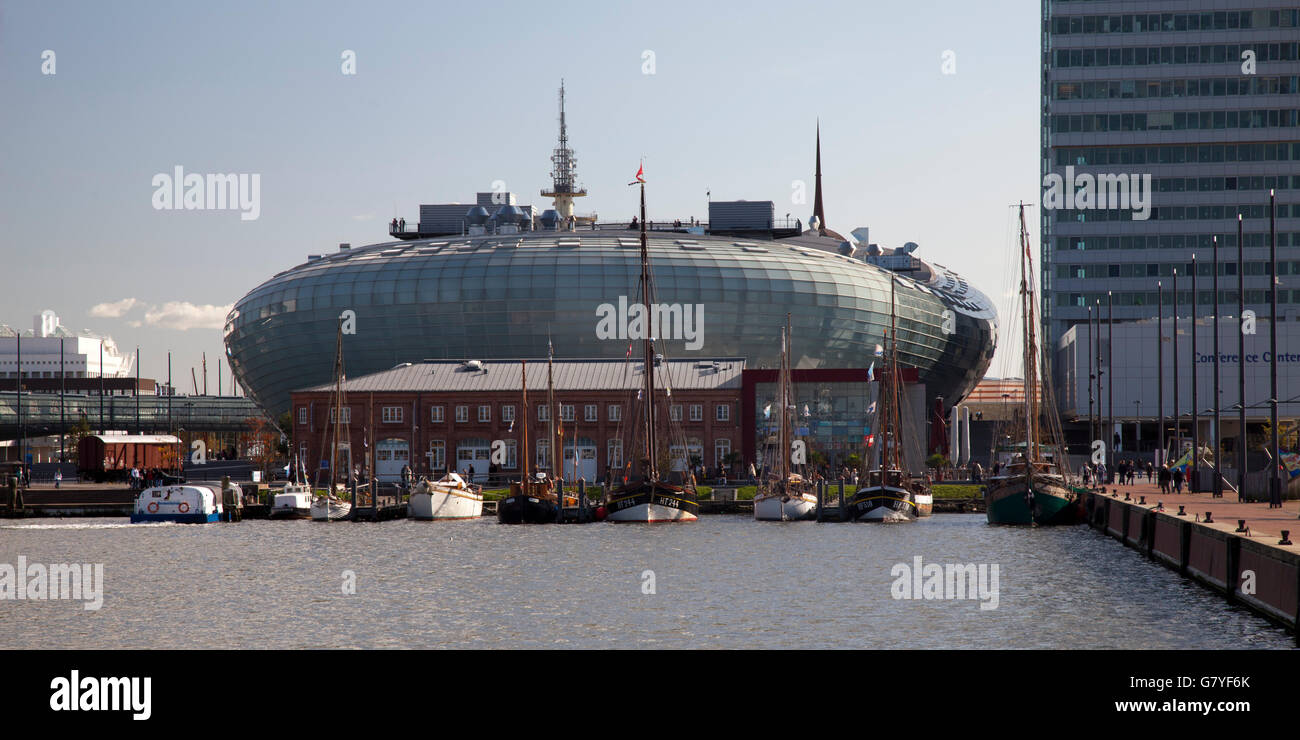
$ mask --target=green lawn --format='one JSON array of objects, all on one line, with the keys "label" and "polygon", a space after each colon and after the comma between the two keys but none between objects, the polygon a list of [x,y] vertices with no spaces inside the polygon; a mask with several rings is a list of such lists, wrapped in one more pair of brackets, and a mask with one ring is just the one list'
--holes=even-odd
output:
[{"label": "green lawn", "polygon": [[934,484],[931,489],[934,496],[937,499],[978,498],[982,495],[979,485],[963,484]]}]

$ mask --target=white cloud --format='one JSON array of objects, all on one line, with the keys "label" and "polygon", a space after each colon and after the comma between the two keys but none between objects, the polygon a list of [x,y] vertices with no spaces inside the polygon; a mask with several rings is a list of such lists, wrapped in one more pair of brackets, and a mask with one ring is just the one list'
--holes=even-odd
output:
[{"label": "white cloud", "polygon": [[141,302],[135,298],[126,298],[119,301],[106,303],[97,304],[90,309],[89,316],[100,318],[120,318]]},{"label": "white cloud", "polygon": [[233,307],[233,303],[222,306],[208,304],[198,305],[183,301],[171,301],[160,306],[152,306],[145,312],[145,323],[151,326],[186,331],[192,329],[218,329],[223,327],[227,315]]},{"label": "white cloud", "polygon": [[369,221],[375,219],[375,214],[372,212],[368,213],[352,215],[352,219],[358,221]]}]

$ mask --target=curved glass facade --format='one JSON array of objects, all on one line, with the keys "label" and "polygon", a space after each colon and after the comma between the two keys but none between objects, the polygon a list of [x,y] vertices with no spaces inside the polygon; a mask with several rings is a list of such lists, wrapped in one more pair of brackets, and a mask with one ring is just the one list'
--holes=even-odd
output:
[{"label": "curved glass facade", "polygon": [[[460,237],[380,244],[338,252],[279,273],[237,302],[224,327],[227,352],[238,381],[264,408],[277,415],[288,409],[290,391],[331,381],[337,319],[344,310],[356,312],[356,333],[344,337],[345,369],[351,378],[421,359],[504,359],[546,357],[548,336],[559,358],[625,357],[629,340],[598,338],[599,306],[639,303],[639,243],[635,232],[596,231]],[[777,367],[785,312],[791,313],[794,367],[866,367],[890,323],[889,272],[847,257],[777,241],[739,241],[727,237],[661,233],[650,236],[649,247],[656,289],[655,303],[703,306],[701,343],[691,350],[683,337],[660,342],[660,351],[673,358],[745,357],[750,367]],[[970,391],[986,370],[996,342],[996,322],[953,311],[943,294],[900,275],[896,291],[901,364],[917,367],[931,397],[960,398]]]}]

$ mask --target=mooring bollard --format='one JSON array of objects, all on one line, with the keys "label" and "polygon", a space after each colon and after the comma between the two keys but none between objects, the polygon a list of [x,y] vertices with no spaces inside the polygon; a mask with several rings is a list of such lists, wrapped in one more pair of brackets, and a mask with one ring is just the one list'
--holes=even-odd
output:
[{"label": "mooring bollard", "polygon": [[1140,496],[1139,505],[1146,505],[1146,503],[1145,496]]},{"label": "mooring bollard", "polygon": [[1177,515],[1178,516],[1185,516],[1186,514],[1185,509],[1185,505],[1179,505],[1179,509]]},{"label": "mooring bollard", "polygon": [[1242,519],[1238,519],[1238,527],[1235,531],[1239,533],[1246,532],[1249,530],[1245,525],[1246,520]]},{"label": "mooring bollard", "polygon": [[1204,522],[1207,523],[1213,523],[1212,517],[1212,513],[1209,511],[1207,511],[1205,517]]},{"label": "mooring bollard", "polygon": [[1290,530],[1281,530],[1282,538],[1278,543],[1280,545],[1289,546],[1293,544],[1289,537]]}]

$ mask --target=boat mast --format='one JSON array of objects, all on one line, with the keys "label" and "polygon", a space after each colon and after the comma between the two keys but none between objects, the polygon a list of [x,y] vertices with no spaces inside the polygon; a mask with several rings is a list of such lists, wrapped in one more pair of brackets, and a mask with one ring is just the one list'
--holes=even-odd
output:
[{"label": "boat mast", "polygon": [[342,317],[338,323],[336,339],[336,358],[334,371],[336,383],[334,405],[334,421],[332,433],[332,440],[330,466],[330,482],[329,495],[333,497],[337,480],[338,440],[339,430],[342,420],[341,406],[342,390]]},{"label": "boat mast", "polygon": [[788,375],[789,361],[789,314],[787,314],[787,324],[782,335],[782,342],[781,367],[779,381],[779,392],[781,408],[781,424],[779,434],[779,446],[781,458],[780,473],[780,485],[783,490],[790,478],[791,443],[789,418],[791,402],[789,390],[789,379]]},{"label": "boat mast", "polygon": [[[659,477],[657,469],[654,409],[654,369],[653,344],[650,335],[650,327],[646,325],[643,339],[645,376],[643,410],[646,421],[646,435],[645,452],[647,461],[644,473],[649,481],[657,481]],[[650,284],[650,270],[646,224],[645,181],[640,180],[640,244],[642,299],[643,311],[648,314],[651,307]],[[647,314],[645,321],[651,320]]]},{"label": "boat mast", "polygon": [[562,461],[562,456],[557,458],[557,451],[555,447],[555,418],[557,411],[554,401],[552,367],[553,369],[553,347],[548,338],[548,391],[547,395],[548,413],[548,453],[550,465],[550,471],[552,478],[558,478],[562,471],[560,465],[557,461]]},{"label": "boat mast", "polygon": [[896,438],[898,423],[898,393],[897,342],[896,315],[896,277],[891,271],[890,361],[888,370],[889,374],[889,405],[886,410],[889,420],[889,434],[890,448],[888,452],[888,462],[892,469],[902,469],[899,460],[899,451]]},{"label": "boat mast", "polygon": [[529,421],[527,401],[526,360],[521,360],[522,396],[522,415],[521,419],[523,443],[522,458],[522,468],[523,476],[522,480],[525,484],[529,479],[529,464],[528,462],[530,453],[527,430]]},{"label": "boat mast", "polygon": [[1033,406],[1033,394],[1036,372],[1034,346],[1034,329],[1031,315],[1032,308],[1025,261],[1028,255],[1027,228],[1024,213],[1024,205],[1023,201],[1019,205],[1020,239],[1020,257],[1022,313],[1022,325],[1024,376],[1023,380],[1025,424],[1025,447],[1026,473],[1030,472],[1028,465],[1030,461],[1037,458],[1034,429],[1036,422]]}]

